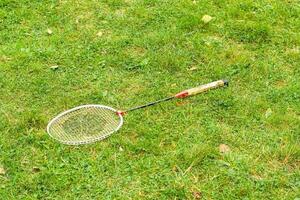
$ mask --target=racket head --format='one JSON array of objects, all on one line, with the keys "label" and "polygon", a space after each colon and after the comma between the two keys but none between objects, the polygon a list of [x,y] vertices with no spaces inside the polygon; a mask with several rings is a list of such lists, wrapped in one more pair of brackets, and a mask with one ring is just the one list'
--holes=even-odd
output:
[{"label": "racket head", "polygon": [[58,115],[49,122],[47,126],[47,133],[53,138],[57,140],[62,143],[70,145],[77,145],[90,143],[105,139],[113,133],[119,130],[123,123],[123,118],[121,113],[114,109],[110,107],[102,105],[85,105],[79,106],[63,112]]}]

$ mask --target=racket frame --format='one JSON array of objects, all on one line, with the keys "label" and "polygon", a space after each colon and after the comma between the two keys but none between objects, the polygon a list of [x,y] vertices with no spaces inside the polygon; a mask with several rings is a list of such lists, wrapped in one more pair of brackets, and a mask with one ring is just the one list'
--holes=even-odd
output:
[{"label": "racket frame", "polygon": [[[116,132],[120,129],[124,122],[122,114],[118,113],[119,112],[115,109],[108,106],[95,104],[88,104],[84,105],[81,105],[65,111],[59,114],[49,122],[46,129],[48,134],[49,135],[54,139],[59,141],[62,143],[70,145],[74,145],[85,144],[95,142],[101,140],[102,140],[108,137],[112,134]],[[67,114],[83,108],[88,108],[86,107],[104,108],[112,111],[118,115],[120,120],[119,123],[119,124],[116,129],[104,135],[102,135],[91,140],[87,141],[80,142],[64,141],[60,140],[56,138],[52,135],[50,133],[50,129],[53,123],[55,123],[58,119]]]}]

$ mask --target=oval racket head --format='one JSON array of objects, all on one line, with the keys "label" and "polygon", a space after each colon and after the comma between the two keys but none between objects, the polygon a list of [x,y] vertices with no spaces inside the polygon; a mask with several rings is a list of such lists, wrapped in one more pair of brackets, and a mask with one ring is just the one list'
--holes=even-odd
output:
[{"label": "oval racket head", "polygon": [[66,111],[60,114],[50,121],[47,127],[47,131],[50,136],[64,144],[74,145],[90,143],[100,140],[104,139],[109,136],[113,133],[117,131],[122,126],[123,122],[123,118],[121,114],[118,114],[116,110],[110,107],[101,105],[83,105]]}]

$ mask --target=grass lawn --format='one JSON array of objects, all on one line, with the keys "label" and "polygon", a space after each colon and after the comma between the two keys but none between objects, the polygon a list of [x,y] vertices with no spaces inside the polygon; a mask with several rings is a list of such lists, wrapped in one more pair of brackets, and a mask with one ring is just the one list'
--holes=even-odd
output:
[{"label": "grass lawn", "polygon": [[[20,199],[300,199],[300,2],[296,0],[229,0],[103,0],[99,1],[35,0],[0,0],[0,198],[5,200]],[[184,89],[224,78],[230,81],[229,87],[186,99],[168,102],[125,116],[125,123],[120,131],[103,141],[83,146],[70,146],[61,144],[49,137],[45,130],[48,121],[63,110],[84,104],[104,104],[119,109],[125,109],[174,94]],[[203,15],[210,15],[213,19],[206,24],[202,20]]]}]

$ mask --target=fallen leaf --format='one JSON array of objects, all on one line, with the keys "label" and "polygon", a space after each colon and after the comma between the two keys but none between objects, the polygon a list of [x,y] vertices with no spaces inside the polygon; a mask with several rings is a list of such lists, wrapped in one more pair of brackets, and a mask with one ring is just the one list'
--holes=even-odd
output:
[{"label": "fallen leaf", "polygon": [[206,24],[209,23],[212,19],[212,17],[208,15],[204,15],[201,20]]},{"label": "fallen leaf", "polygon": [[198,69],[196,66],[194,66],[188,69],[190,71],[194,71]]},{"label": "fallen leaf", "polygon": [[272,114],[272,109],[270,108],[269,107],[265,113],[265,117],[267,118],[271,116]]},{"label": "fallen leaf", "polygon": [[289,50],[288,48],[287,53],[292,54],[298,55],[300,52],[300,48],[299,47],[295,47],[290,49]]},{"label": "fallen leaf", "polygon": [[60,67],[57,65],[53,65],[55,66],[51,66],[50,69],[55,70],[56,70]]},{"label": "fallen leaf", "polygon": [[115,11],[115,15],[119,17],[123,17],[125,14],[125,10],[124,9],[120,9]]},{"label": "fallen leaf", "polygon": [[264,179],[260,176],[255,174],[253,175],[252,176],[253,179],[259,181]]},{"label": "fallen leaf", "polygon": [[220,153],[225,153],[223,154],[228,153],[231,151],[229,146],[225,144],[221,144],[220,143],[219,148]]},{"label": "fallen leaf", "polygon": [[178,172],[178,169],[176,165],[175,164],[172,168],[173,173],[174,172]]},{"label": "fallen leaf", "polygon": [[5,175],[6,174],[6,170],[4,168],[0,167],[0,175]]},{"label": "fallen leaf", "polygon": [[187,101],[183,101],[179,102],[180,101],[176,102],[176,106],[180,106],[185,105]]},{"label": "fallen leaf", "polygon": [[53,32],[52,30],[48,28],[47,31],[47,32],[50,36]]},{"label": "fallen leaf", "polygon": [[101,32],[100,30],[97,34],[98,37],[101,37],[103,34],[102,30]]},{"label": "fallen leaf", "polygon": [[106,90],[105,89],[102,93],[103,97],[106,97],[108,95],[108,91]]},{"label": "fallen leaf", "polygon": [[176,85],[178,84],[174,83],[170,85],[172,86],[170,87],[173,87],[178,86]]},{"label": "fallen leaf", "polygon": [[33,167],[32,170],[32,172],[36,173],[41,171],[39,167]]},{"label": "fallen leaf", "polygon": [[120,145],[119,150],[119,151],[123,152],[124,150]]},{"label": "fallen leaf", "polygon": [[197,191],[193,191],[193,195],[194,199],[198,199],[197,200],[201,199],[202,195],[201,192]]},{"label": "fallen leaf", "polygon": [[4,55],[0,57],[0,61],[9,61],[13,59],[9,57],[8,57]]}]

